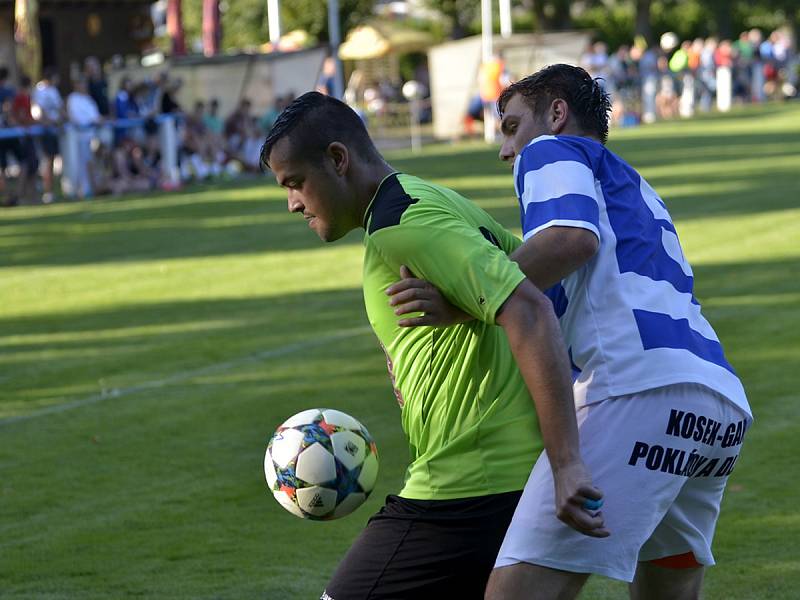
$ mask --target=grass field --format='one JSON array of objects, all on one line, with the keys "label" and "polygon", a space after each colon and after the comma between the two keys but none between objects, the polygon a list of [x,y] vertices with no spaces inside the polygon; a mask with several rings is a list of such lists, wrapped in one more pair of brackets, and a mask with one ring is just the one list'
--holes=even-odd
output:
[{"label": "grass field", "polygon": [[[206,187],[173,194],[0,210],[0,598],[130,598],[316,599],[339,558],[386,494],[399,490],[407,454],[382,354],[367,326],[360,294],[360,233],[324,247],[299,216],[287,214],[284,193],[266,179],[257,183]],[[742,378],[757,417],[726,495],[714,549],[720,566],[707,572],[706,599],[797,598],[800,582],[797,458],[800,446],[797,394],[800,336],[800,104],[743,110],[729,115],[614,132],[610,146],[639,168],[669,205],[696,276],[696,292]],[[288,514],[266,493],[262,469],[263,448],[274,427],[291,414],[314,405],[337,407],[362,419],[377,441],[382,460],[378,486],[366,506],[344,520],[327,523],[304,522]],[[508,168],[496,160],[496,150],[478,144],[428,148],[423,155],[390,154],[395,167],[449,185],[479,202],[511,229],[519,229]],[[625,586],[598,578],[589,584],[583,598],[625,598]]]}]

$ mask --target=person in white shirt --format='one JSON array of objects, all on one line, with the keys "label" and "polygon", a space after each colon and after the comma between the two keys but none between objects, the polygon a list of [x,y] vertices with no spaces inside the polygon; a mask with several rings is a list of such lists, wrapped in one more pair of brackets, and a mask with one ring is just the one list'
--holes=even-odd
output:
[{"label": "person in white shirt", "polygon": [[32,93],[33,115],[46,129],[39,139],[44,160],[42,173],[43,187],[42,201],[47,204],[54,200],[54,182],[53,165],[55,156],[59,153],[58,136],[57,128],[63,123],[65,115],[64,102],[58,89],[59,77],[57,72],[53,67],[49,67],[44,70],[42,78],[37,84]]},{"label": "person in white shirt", "polygon": [[[606,148],[610,102],[602,88],[583,68],[554,64],[508,87],[498,101],[503,138],[500,159],[514,163],[514,182],[521,209],[524,243],[512,255],[528,278],[552,299],[573,365],[574,387],[582,456],[597,485],[607,491],[602,513],[611,536],[600,539],[575,534],[553,515],[553,473],[545,453],[535,465],[502,546],[486,591],[486,599],[567,599],[576,597],[591,572],[630,582],[633,599],[698,599],[705,566],[714,564],[711,547],[722,495],[753,417],[743,388],[693,293],[693,275],[664,202],[634,169]],[[449,324],[461,319],[430,284],[410,277],[387,289],[397,314],[422,313],[399,321],[404,326]]]},{"label": "person in white shirt", "polygon": [[95,136],[95,126],[101,122],[101,116],[97,104],[88,92],[88,84],[85,78],[78,78],[73,81],[73,92],[67,97],[67,112],[69,123],[78,128],[78,170],[77,195],[82,198],[90,197],[93,192],[92,149],[91,147],[92,141]]}]

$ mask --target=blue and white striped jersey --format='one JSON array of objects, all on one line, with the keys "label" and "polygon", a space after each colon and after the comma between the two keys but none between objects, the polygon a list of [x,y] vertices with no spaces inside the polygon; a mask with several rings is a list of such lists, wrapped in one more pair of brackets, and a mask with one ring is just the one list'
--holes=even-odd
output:
[{"label": "blue and white striped jersey", "polygon": [[514,169],[515,188],[520,202],[523,234],[526,240],[550,226],[582,227],[595,233],[600,241],[598,253],[593,259],[546,292],[554,304],[576,373],[575,394],[577,406],[674,383],[699,383],[718,391],[749,414],[749,407],[741,382],[725,357],[717,335],[702,314],[700,305],[693,294],[693,273],[684,257],[675,228],[664,204],[647,182],[631,167],[597,141],[575,136],[541,136],[531,141],[517,157]]}]

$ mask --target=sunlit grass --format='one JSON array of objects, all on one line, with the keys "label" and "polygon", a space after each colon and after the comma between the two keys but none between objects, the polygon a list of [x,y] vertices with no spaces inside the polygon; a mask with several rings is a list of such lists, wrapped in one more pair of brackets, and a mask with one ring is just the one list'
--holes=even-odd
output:
[{"label": "sunlit grass", "polygon": [[[323,247],[301,219],[286,212],[285,193],[265,178],[249,183],[208,186],[177,193],[0,210],[0,528],[0,595],[4,598],[316,598],[337,561],[384,495],[399,490],[407,453],[380,349],[368,329],[361,298],[361,232]],[[707,572],[706,599],[793,598],[800,583],[794,545],[799,525],[791,481],[800,434],[796,389],[800,339],[800,105],[736,110],[733,114],[612,132],[610,147],[640,169],[668,204],[695,274],[697,295],[745,384],[757,417],[725,499],[715,547],[719,566]],[[342,521],[321,524],[300,521],[282,510],[264,491],[261,459],[267,436],[288,415],[310,406],[336,406],[362,419],[378,441],[382,461],[378,487],[366,507]],[[436,144],[419,156],[403,150],[388,157],[397,168],[448,185],[473,198],[513,231],[520,231],[509,167],[498,160],[496,147]],[[583,596],[592,599],[625,597],[625,585],[596,578]]]}]

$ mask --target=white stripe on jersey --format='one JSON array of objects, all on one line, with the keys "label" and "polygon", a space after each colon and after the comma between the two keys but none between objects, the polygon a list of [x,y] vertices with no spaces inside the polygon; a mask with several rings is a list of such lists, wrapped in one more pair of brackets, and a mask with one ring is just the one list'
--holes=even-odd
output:
[{"label": "white stripe on jersey", "polygon": [[525,173],[524,178],[524,194],[522,198],[523,205],[526,209],[531,202],[542,202],[570,194],[581,194],[596,199],[597,193],[594,175],[587,165],[574,161],[560,161],[545,165],[539,169]]}]

